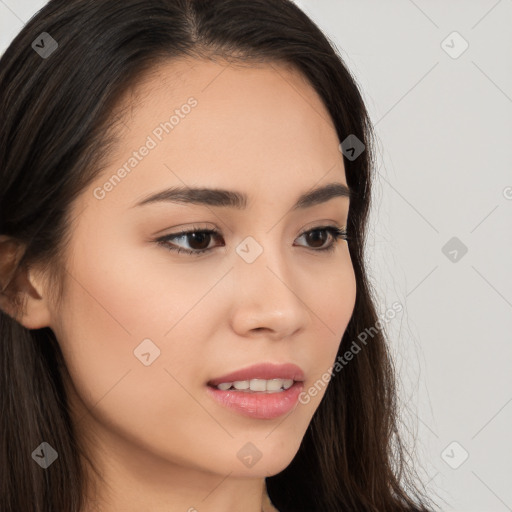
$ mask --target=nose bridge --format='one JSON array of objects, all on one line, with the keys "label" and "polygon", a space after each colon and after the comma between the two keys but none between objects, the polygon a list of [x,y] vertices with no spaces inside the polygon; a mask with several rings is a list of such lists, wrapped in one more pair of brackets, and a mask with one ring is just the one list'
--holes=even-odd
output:
[{"label": "nose bridge", "polygon": [[293,278],[291,274],[291,270],[287,262],[290,255],[285,246],[277,235],[277,230],[266,232],[261,231],[247,236],[237,245],[235,250],[238,257],[235,266],[237,274],[243,279],[251,283],[251,287],[259,282],[265,285],[270,285],[273,289],[279,282],[281,288],[285,286],[282,281],[289,281]]},{"label": "nose bridge", "polygon": [[294,282],[293,267],[289,261],[291,253],[274,231],[245,237],[237,246],[234,274],[237,292],[236,296],[238,313],[251,322],[252,328],[270,328],[277,331],[288,331],[292,332],[300,327],[306,317],[305,306],[298,295],[296,282]]}]

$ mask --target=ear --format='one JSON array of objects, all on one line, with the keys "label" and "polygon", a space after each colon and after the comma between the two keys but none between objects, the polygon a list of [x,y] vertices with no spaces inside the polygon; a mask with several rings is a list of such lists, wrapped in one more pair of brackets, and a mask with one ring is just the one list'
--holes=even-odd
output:
[{"label": "ear", "polygon": [[44,290],[42,275],[37,273],[35,269],[18,265],[26,249],[17,241],[4,235],[0,235],[0,308],[22,325],[28,329],[37,329],[49,326],[51,317],[47,299]]}]

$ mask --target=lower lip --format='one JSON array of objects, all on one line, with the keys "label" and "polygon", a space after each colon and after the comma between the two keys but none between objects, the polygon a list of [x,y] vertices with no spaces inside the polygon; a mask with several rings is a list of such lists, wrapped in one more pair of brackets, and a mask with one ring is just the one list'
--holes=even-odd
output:
[{"label": "lower lip", "polygon": [[280,392],[271,393],[263,392],[255,392],[251,393],[247,392],[232,390],[223,391],[207,385],[207,391],[212,398],[222,405],[246,416],[257,419],[273,419],[281,416],[289,412],[297,404],[298,398],[303,388],[303,382],[296,382],[289,388]]}]

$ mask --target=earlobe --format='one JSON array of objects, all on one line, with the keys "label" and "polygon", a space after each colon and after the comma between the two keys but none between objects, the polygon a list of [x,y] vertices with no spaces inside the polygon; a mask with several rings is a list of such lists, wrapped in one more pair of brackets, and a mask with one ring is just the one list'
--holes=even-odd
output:
[{"label": "earlobe", "polygon": [[17,242],[2,235],[0,239],[0,308],[19,323],[29,329],[37,329],[49,326],[50,322],[50,312],[42,284],[37,278],[35,273],[31,268],[18,266],[24,250]]}]

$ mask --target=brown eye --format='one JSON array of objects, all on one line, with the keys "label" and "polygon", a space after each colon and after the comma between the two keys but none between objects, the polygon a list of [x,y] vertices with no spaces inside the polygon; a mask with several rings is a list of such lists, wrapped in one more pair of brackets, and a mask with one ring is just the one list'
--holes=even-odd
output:
[{"label": "brown eye", "polygon": [[206,232],[194,232],[184,235],[184,239],[188,237],[189,241],[189,245],[193,250],[197,250],[202,251],[208,248],[211,237],[211,233]]},{"label": "brown eye", "polygon": [[[327,251],[334,250],[336,246],[336,241],[339,239],[347,240],[347,233],[345,229],[341,229],[335,226],[321,226],[305,232],[300,236],[308,238],[307,239],[308,246],[317,251]],[[331,243],[325,247],[322,247],[329,238],[329,234],[332,239]]]},{"label": "brown eye", "polygon": [[[168,235],[159,239],[156,241],[168,249],[179,253],[184,252],[188,254],[195,255],[201,254],[212,250],[209,246],[212,238],[214,237],[221,238],[219,233],[214,230],[197,229],[193,228],[192,230],[182,232]],[[183,240],[189,245],[190,249],[182,247],[173,242]]]},{"label": "brown eye", "polygon": [[[217,230],[201,229],[194,228],[190,230],[164,236],[156,241],[164,246],[169,250],[180,253],[181,252],[191,255],[197,255],[211,251],[215,247],[209,247],[212,238],[223,239]],[[347,240],[347,235],[346,230],[333,226],[321,226],[305,232],[299,236],[307,238],[307,247],[315,251],[325,251],[334,250],[336,245],[335,242],[341,238]],[[176,243],[180,239],[189,244],[189,248],[184,248]],[[330,237],[331,243],[324,247]]]},{"label": "brown eye", "polygon": [[328,239],[328,233],[324,230],[317,229],[310,231],[305,234],[308,240],[308,244],[315,248],[322,247]]}]

